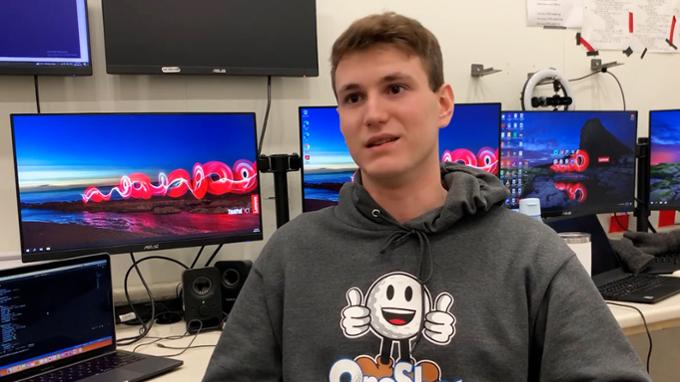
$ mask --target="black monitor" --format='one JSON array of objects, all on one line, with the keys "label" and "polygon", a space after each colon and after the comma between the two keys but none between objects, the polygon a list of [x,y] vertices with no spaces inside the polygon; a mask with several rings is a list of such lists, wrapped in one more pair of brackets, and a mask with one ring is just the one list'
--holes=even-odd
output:
[{"label": "black monitor", "polygon": [[13,114],[11,118],[22,257],[24,262],[75,256],[100,252],[118,253],[256,240],[262,240],[258,173],[256,167],[256,129],[254,113],[149,113],[141,114]]},{"label": "black monitor", "polygon": [[206,74],[231,75],[318,76],[318,66],[315,0],[228,0],[102,0],[105,39],[107,72],[113,74]]},{"label": "black monitor", "polygon": [[86,0],[3,0],[0,15],[0,74],[21,75],[92,75],[89,41],[87,4]]},{"label": "black monitor", "polygon": [[[302,156],[302,211],[306,212],[337,204],[340,188],[346,182],[351,181],[357,167],[350,155],[339,127],[339,117],[335,106],[304,106],[299,108],[300,138]],[[498,173],[498,157],[500,118],[501,105],[497,103],[486,103],[482,104],[455,104],[454,114],[448,127],[439,130],[439,154],[442,161],[457,162],[483,169],[494,174]]]},{"label": "black monitor", "polygon": [[651,210],[675,210],[680,209],[680,110],[659,110],[650,112],[649,125],[650,147],[650,165],[649,204]]},{"label": "black monitor", "polygon": [[635,190],[635,149],[637,134],[637,111],[580,111],[566,112],[534,111],[503,111],[501,123],[501,180],[512,193],[505,203],[511,208],[518,208],[520,198],[539,198],[543,217],[623,212],[633,211]]}]

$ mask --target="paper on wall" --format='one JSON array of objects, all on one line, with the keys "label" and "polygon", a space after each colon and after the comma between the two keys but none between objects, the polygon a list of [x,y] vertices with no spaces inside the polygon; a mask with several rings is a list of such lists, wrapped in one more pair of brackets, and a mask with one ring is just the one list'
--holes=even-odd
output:
[{"label": "paper on wall", "polygon": [[[650,52],[677,52],[666,41],[670,36],[672,20],[674,15],[680,16],[680,0],[585,0],[584,5],[582,36],[587,41],[597,50],[625,50],[629,47],[637,53],[646,48]],[[678,38],[678,28],[674,32],[674,39]]]},{"label": "paper on wall", "polygon": [[528,26],[547,26],[571,28],[579,28],[582,26],[583,14],[583,0],[527,0],[527,22]]}]

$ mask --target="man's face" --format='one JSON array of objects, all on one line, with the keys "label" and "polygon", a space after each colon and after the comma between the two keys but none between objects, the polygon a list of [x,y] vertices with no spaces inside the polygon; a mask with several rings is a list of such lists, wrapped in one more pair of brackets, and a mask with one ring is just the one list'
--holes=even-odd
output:
[{"label": "man's face", "polygon": [[446,85],[434,93],[430,88],[427,75],[420,58],[388,45],[381,45],[367,50],[350,53],[343,57],[336,68],[335,76],[341,129],[351,155],[360,168],[364,177],[377,181],[397,181],[401,179],[414,179],[419,172],[431,166],[438,167],[438,129],[448,125],[452,114],[453,98],[450,86]]}]

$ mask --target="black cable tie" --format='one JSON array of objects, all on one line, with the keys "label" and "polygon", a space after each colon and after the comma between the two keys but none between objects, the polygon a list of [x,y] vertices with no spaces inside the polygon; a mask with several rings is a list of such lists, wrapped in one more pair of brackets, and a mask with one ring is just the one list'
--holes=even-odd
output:
[{"label": "black cable tie", "polygon": [[676,45],[675,45],[668,39],[664,40],[674,49],[676,50],[678,49]]},{"label": "black cable tie", "polygon": [[640,59],[643,59],[645,56],[648,50],[646,47],[641,55]]},{"label": "black cable tie", "polygon": [[591,51],[587,52],[587,56],[597,56],[599,55],[599,51],[595,50],[593,51]]}]

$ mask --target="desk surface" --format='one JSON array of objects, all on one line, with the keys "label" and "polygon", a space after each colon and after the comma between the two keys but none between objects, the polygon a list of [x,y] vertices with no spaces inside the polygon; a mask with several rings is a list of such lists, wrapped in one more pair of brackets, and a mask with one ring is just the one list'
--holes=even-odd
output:
[{"label": "desk surface", "polygon": [[[171,357],[185,362],[180,368],[176,370],[158,377],[158,380],[170,382],[176,382],[199,381],[203,378],[213,351],[215,347],[202,347],[189,349],[181,355]],[[155,338],[146,338],[138,343],[128,346],[122,346],[118,348],[121,349],[131,351],[137,346],[136,352],[164,356],[178,353],[182,350],[160,348],[155,343],[142,346],[138,345],[152,342]],[[185,334],[185,326],[184,321],[170,325],[154,325],[149,336],[158,337],[164,337]],[[221,332],[213,330],[198,335],[191,346],[202,345],[213,345],[217,344]],[[139,327],[119,325],[116,330],[116,334],[118,338],[130,337],[138,334]],[[164,345],[183,348],[187,346],[195,336],[191,335],[180,339],[159,341]]]},{"label": "desk surface", "polygon": [[[659,330],[667,328],[680,326],[680,293],[670,298],[655,304],[648,304],[626,303],[612,302],[614,303],[627,305],[636,307],[643,313],[650,331]],[[645,332],[644,324],[642,318],[638,312],[633,309],[619,306],[609,305],[609,308],[627,336]]]},{"label": "desk surface", "polygon": [[[201,381],[215,347],[203,347],[189,349],[181,355],[174,358],[184,361],[184,365],[177,370],[159,377],[164,381],[172,382]],[[680,294],[655,304],[645,304],[623,303],[627,305],[634,306],[642,311],[651,331],[680,326]],[[627,308],[609,305],[611,311],[627,336],[645,332],[642,319],[637,311]],[[184,322],[170,325],[154,325],[150,335],[156,337],[164,337],[183,334],[185,330]],[[138,347],[137,352],[158,355],[171,355],[179,352],[180,350],[160,348],[154,343]],[[192,345],[216,345],[219,338],[221,331],[209,331],[198,336]],[[117,336],[120,338],[132,336],[138,333],[138,326],[117,326]],[[186,347],[195,336],[188,336],[180,339],[160,341],[166,346]],[[152,342],[155,338],[147,338],[132,346],[119,347],[125,350],[132,350],[138,345]]]}]

